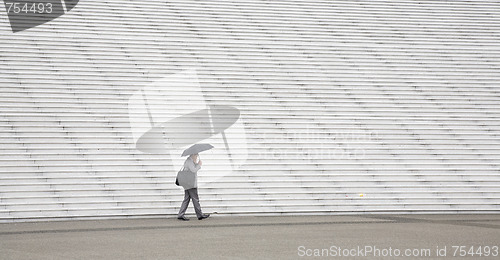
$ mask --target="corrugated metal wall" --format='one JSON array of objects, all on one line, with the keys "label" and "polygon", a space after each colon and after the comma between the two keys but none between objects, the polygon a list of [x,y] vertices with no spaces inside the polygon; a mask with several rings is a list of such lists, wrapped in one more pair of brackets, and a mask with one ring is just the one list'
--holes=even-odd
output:
[{"label": "corrugated metal wall", "polygon": [[[191,142],[210,142],[214,149],[201,155],[204,165],[200,173],[200,198],[204,212],[274,214],[376,212],[500,212],[500,4],[496,1],[412,1],[408,0],[324,1],[205,1],[195,0],[161,1],[79,1],[72,10],[46,23],[13,33],[6,11],[0,12],[0,222],[50,218],[176,215],[184,193],[172,183],[182,162],[180,152]],[[138,150],[135,143],[153,132],[147,139],[153,142]]]}]

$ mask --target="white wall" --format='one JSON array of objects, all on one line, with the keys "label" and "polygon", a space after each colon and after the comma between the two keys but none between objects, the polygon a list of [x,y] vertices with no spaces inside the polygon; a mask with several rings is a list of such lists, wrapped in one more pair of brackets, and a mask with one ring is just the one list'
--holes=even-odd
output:
[{"label": "white wall", "polygon": [[[92,1],[80,1],[70,12],[40,26],[13,34],[5,11],[0,13],[0,221],[81,217],[174,216],[179,208],[184,193],[172,183],[183,159],[178,154],[186,147],[175,144],[192,137],[186,125],[212,132],[214,120],[231,125],[224,131],[226,141],[219,131],[201,142],[211,142],[216,148],[201,155],[205,165],[200,172],[200,197],[204,211],[225,214],[320,214],[357,213],[500,212],[500,73],[500,4],[495,1],[249,1]],[[154,139],[161,149],[153,153],[145,153],[136,149],[135,141],[146,132],[151,121],[144,102],[133,98],[144,90],[155,116],[154,124],[169,134],[166,139]],[[172,124],[163,123],[212,106],[234,107],[241,114],[234,123],[227,114],[211,120],[196,115]]]}]

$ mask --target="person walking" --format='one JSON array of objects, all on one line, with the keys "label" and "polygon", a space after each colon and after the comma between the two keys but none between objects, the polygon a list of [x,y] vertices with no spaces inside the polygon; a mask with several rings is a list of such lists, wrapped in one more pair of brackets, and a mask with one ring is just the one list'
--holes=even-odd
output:
[{"label": "person walking", "polygon": [[201,220],[209,217],[211,214],[203,214],[199,201],[198,193],[197,188],[197,174],[198,170],[200,170],[202,165],[202,161],[198,160],[200,156],[197,154],[192,154],[186,159],[184,163],[184,167],[195,174],[194,188],[189,189],[185,189],[185,195],[178,214],[178,220],[188,221],[189,219],[184,216],[191,199],[193,202],[194,208],[197,216],[199,220]]}]

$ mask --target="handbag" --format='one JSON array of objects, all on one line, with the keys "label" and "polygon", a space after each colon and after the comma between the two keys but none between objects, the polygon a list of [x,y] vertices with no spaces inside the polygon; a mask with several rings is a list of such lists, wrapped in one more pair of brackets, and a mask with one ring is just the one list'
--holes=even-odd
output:
[{"label": "handbag", "polygon": [[185,168],[184,165],[178,173],[176,177],[175,184],[178,186],[180,186],[178,179],[179,175],[184,169]]},{"label": "handbag", "polygon": [[188,169],[185,169],[184,165],[179,172],[178,172],[176,180],[176,185],[185,187],[183,188],[186,189],[190,189],[195,187],[195,185],[196,173],[192,172]]}]

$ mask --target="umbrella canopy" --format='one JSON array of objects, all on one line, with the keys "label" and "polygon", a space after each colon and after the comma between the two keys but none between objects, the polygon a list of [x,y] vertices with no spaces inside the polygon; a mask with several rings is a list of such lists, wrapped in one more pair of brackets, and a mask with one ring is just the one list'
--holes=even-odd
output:
[{"label": "umbrella canopy", "polygon": [[182,153],[182,156],[192,155],[193,154],[197,154],[203,151],[205,151],[213,148],[213,146],[209,144],[195,144],[193,145],[187,149]]}]

